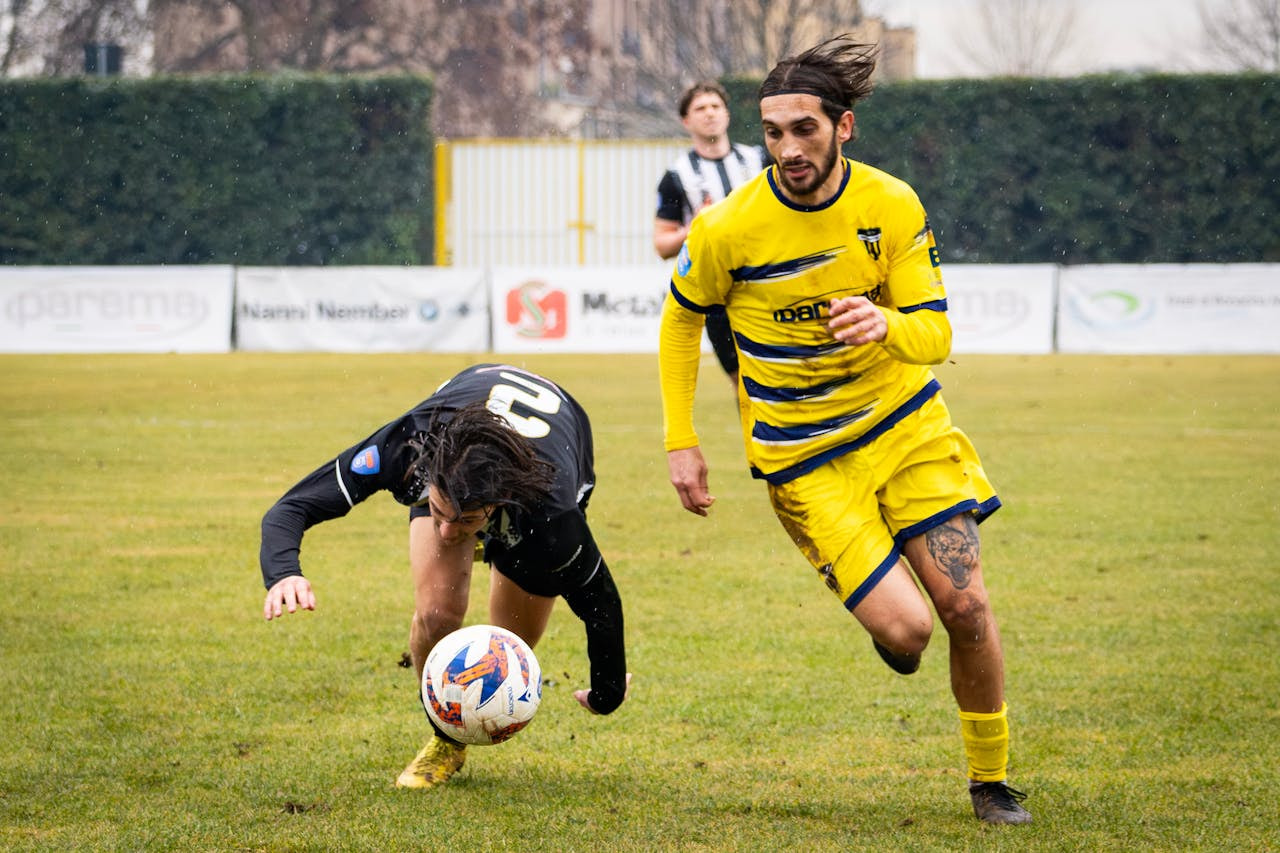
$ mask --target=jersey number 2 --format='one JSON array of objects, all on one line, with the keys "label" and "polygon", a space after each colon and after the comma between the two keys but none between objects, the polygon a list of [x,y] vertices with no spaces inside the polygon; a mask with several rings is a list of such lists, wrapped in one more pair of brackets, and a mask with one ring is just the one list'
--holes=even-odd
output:
[{"label": "jersey number 2", "polygon": [[520,435],[533,439],[540,438],[549,434],[550,426],[546,420],[535,416],[526,416],[515,413],[511,407],[518,402],[525,408],[537,413],[553,415],[559,411],[562,401],[555,391],[526,377],[504,371],[498,374],[510,384],[497,384],[492,387],[485,408],[505,419]]}]

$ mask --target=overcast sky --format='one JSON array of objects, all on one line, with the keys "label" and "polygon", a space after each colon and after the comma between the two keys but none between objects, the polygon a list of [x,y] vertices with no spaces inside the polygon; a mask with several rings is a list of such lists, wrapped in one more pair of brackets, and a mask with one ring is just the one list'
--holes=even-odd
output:
[{"label": "overcast sky", "polygon": [[[1087,73],[1114,70],[1159,70],[1183,72],[1204,69],[1198,0],[1054,0],[1076,5],[1076,38],[1062,55],[1063,73]],[[972,11],[979,0],[869,0],[864,7],[870,12],[883,15],[889,25],[915,27],[917,38],[917,75],[929,78],[959,76],[974,73],[957,44],[957,34],[967,27],[974,27]],[[1201,0],[1208,9],[1230,7],[1233,0]]]}]

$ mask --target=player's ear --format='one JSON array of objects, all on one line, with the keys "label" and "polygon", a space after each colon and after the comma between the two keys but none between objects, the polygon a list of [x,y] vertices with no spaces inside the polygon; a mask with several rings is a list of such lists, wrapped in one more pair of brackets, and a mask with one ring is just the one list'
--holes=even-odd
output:
[{"label": "player's ear", "polygon": [[837,139],[842,143],[852,140],[855,126],[855,118],[854,113],[850,110],[846,110],[840,117],[836,127],[837,135]]}]

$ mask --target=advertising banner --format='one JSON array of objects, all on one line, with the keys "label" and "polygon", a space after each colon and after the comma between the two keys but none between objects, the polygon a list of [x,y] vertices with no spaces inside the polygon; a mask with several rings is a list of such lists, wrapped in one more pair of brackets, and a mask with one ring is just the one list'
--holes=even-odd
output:
[{"label": "advertising banner", "polygon": [[661,309],[670,281],[671,265],[665,262],[630,266],[497,267],[492,273],[493,350],[499,352],[657,353]]},{"label": "advertising banner", "polygon": [[1086,353],[1280,353],[1280,264],[1243,264],[1239,265],[1092,265],[1063,268],[1060,273],[1061,301],[1058,320],[1058,347],[1061,352]]},{"label": "advertising banner", "polygon": [[1053,351],[1053,329],[1056,299],[1057,266],[1053,265],[1016,265],[944,264],[942,270],[947,295],[948,315],[953,330],[952,351],[956,353],[1046,354]]},{"label": "advertising banner", "polygon": [[[657,352],[661,306],[671,277],[669,263],[648,265],[597,267],[496,268],[492,277],[493,343],[497,352]],[[957,265],[943,269],[948,293],[948,312],[954,331],[955,352],[1040,354],[1052,351],[1056,268],[1052,265],[999,266]]]},{"label": "advertising banner", "polygon": [[408,352],[483,352],[489,349],[489,325],[485,271],[479,268],[425,267],[243,267],[237,269],[235,309],[237,349],[256,351]]},{"label": "advertising banner", "polygon": [[0,267],[0,351],[16,353],[178,352],[189,353],[226,352],[230,350],[233,270],[231,266],[211,266]]}]

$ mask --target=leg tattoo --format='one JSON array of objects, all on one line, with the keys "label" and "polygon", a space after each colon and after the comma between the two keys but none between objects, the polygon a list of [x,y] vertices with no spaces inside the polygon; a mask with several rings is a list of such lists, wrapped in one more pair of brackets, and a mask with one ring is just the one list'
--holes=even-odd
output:
[{"label": "leg tattoo", "polygon": [[945,523],[926,532],[925,539],[929,551],[939,569],[947,575],[956,589],[966,589],[979,560],[979,542],[976,523],[969,514],[954,517]]}]

